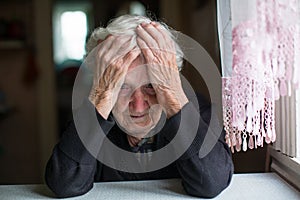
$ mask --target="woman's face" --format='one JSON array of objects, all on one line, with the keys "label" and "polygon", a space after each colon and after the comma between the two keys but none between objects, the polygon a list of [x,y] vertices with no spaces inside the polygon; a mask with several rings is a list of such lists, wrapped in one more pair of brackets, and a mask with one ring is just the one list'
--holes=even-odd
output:
[{"label": "woman's face", "polygon": [[112,111],[113,115],[116,120],[118,125],[128,134],[138,138],[142,138],[147,135],[147,133],[156,126],[160,118],[162,113],[162,109],[159,105],[157,100],[155,91],[152,86],[149,79],[147,72],[147,67],[144,63],[143,59],[140,55],[135,61],[134,60],[130,66],[123,85],[120,90],[117,101]]}]

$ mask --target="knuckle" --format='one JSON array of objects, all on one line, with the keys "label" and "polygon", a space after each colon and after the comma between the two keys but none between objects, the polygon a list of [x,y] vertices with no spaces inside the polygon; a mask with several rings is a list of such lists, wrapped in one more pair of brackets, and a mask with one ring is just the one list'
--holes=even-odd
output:
[{"label": "knuckle", "polygon": [[124,39],[121,37],[116,37],[114,40],[114,42],[118,44],[122,43]]},{"label": "knuckle", "polygon": [[106,40],[110,40],[114,39],[114,36],[111,34],[110,34],[104,39]]},{"label": "knuckle", "polygon": [[107,54],[106,54],[102,57],[103,61],[103,63],[107,66],[104,66],[105,68],[111,64],[112,62],[112,61],[111,57]]}]

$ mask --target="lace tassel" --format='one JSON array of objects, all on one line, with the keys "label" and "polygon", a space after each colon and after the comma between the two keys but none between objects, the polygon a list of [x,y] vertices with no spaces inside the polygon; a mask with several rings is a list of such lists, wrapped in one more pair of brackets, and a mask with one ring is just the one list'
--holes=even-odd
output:
[{"label": "lace tassel", "polygon": [[287,88],[286,84],[284,80],[281,80],[280,83],[280,93],[282,96],[286,96],[287,94]]},{"label": "lace tassel", "polygon": [[253,149],[254,147],[254,145],[253,134],[250,134],[248,145],[249,149]]},{"label": "lace tassel", "polygon": [[236,150],[238,153],[241,149],[242,140],[241,137],[241,133],[240,132],[236,135],[237,139],[236,137],[237,141],[236,146]]},{"label": "lace tassel", "polygon": [[245,133],[243,133],[243,151],[247,151],[247,142],[246,137],[247,139],[247,134]]}]

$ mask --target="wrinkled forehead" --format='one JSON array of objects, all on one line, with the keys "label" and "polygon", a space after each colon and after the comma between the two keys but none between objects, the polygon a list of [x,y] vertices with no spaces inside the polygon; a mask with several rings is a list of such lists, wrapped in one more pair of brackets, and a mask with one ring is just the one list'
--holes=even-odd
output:
[{"label": "wrinkled forehead", "polygon": [[137,86],[141,86],[150,83],[149,78],[147,71],[148,66],[147,65],[142,55],[141,55],[135,59],[131,64],[126,75],[125,82],[127,84],[133,85],[139,87]]},{"label": "wrinkled forehead", "polygon": [[128,71],[132,71],[134,69],[139,67],[140,66],[146,65],[145,64],[145,60],[142,54],[141,54],[130,64],[129,69]]}]

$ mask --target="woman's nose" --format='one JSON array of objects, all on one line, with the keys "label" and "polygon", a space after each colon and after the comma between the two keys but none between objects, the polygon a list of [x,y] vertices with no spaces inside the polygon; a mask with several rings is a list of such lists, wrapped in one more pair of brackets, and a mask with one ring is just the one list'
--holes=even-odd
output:
[{"label": "woman's nose", "polygon": [[130,102],[130,106],[133,112],[138,113],[142,113],[149,108],[148,99],[147,101],[147,96],[142,90],[142,88],[139,88],[135,90],[131,97]]}]

